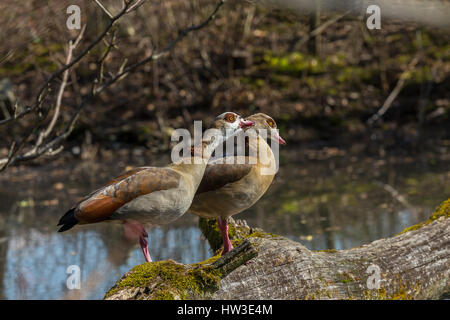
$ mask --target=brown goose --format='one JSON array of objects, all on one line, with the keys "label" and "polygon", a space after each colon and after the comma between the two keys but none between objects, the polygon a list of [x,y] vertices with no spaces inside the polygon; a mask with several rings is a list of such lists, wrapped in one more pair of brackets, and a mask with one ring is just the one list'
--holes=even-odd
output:
[{"label": "brown goose", "polygon": [[165,167],[142,167],[133,169],[121,175],[95,191],[69,210],[59,221],[58,225],[62,226],[58,232],[67,231],[77,224],[88,224],[106,221],[118,221],[124,223],[125,233],[128,237],[138,238],[145,258],[147,262],[151,261],[147,239],[148,235],[144,227],[148,225],[163,225],[175,220],[184,214],[189,207],[202,178],[209,158],[215,147],[230,135],[244,127],[253,124],[251,121],[243,120],[238,114],[227,112],[215,118],[214,128],[221,130],[214,137],[211,142],[203,142],[201,146],[194,148],[189,163],[171,164]]},{"label": "brown goose", "polygon": [[[262,137],[258,135],[255,139],[249,139],[249,149],[254,149],[258,146],[263,149],[263,152],[267,152],[268,159],[263,159],[258,155],[265,153],[252,153],[257,155],[255,160],[252,154],[247,152],[245,156],[226,156],[225,161],[222,159],[216,159],[209,162],[202,180],[192,202],[189,212],[204,218],[218,218],[218,225],[222,235],[224,245],[223,254],[231,250],[233,247],[228,236],[228,231],[227,218],[243,211],[250,207],[259,200],[266,191],[272,182],[276,171],[270,171],[270,174],[265,173],[263,169],[274,168],[276,160],[270,147]],[[277,126],[274,120],[269,116],[262,113],[257,113],[245,119],[254,122],[254,126],[248,130],[257,130],[264,129],[270,131],[272,140],[280,144],[286,143],[279,135],[277,131]],[[228,164],[226,159],[230,157],[234,158],[230,162],[235,164]],[[241,157],[245,157],[240,162],[236,161]]]}]

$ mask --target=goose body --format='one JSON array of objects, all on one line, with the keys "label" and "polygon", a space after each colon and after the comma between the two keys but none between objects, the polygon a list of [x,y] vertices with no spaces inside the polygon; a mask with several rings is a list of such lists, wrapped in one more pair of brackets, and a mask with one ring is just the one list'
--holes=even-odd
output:
[{"label": "goose body", "polygon": [[[242,156],[228,156],[223,159],[216,159],[209,162],[206,169],[202,180],[193,199],[189,212],[204,218],[216,218],[221,232],[224,244],[223,254],[229,251],[233,248],[228,236],[227,218],[239,213],[253,206],[265,193],[271,184],[275,175],[276,171],[269,168],[276,168],[276,159],[270,147],[262,137],[258,136],[254,139],[250,139],[249,149],[257,149],[255,153],[256,157],[248,155]],[[254,123],[253,128],[258,130],[265,129],[272,131],[273,137],[278,143],[285,144],[285,142],[274,129],[276,129],[275,121],[267,115],[260,113],[246,118]],[[262,162],[260,158],[261,153],[268,155]]]},{"label": "goose body", "polygon": [[[232,157],[235,162],[240,158],[244,158],[244,164],[229,164],[223,163],[219,160],[215,160],[207,165],[204,177],[197,191],[189,210],[196,215],[206,218],[219,218],[226,219],[249,208],[261,198],[270,186],[274,178],[274,174],[261,175],[261,171],[263,166],[257,158],[252,162],[252,158],[247,156],[243,157]],[[270,158],[271,164],[275,164],[275,159],[270,147],[267,146],[270,153]],[[265,141],[260,143],[267,145]],[[227,161],[228,156],[223,160]]]},{"label": "goose body", "polygon": [[[102,187],[93,192],[68,211],[60,220],[57,225],[61,225],[60,232],[68,230],[77,224],[87,224],[105,221],[118,221],[124,223],[126,234],[135,234],[139,239],[146,261],[151,261],[146,240],[147,236],[144,226],[155,225],[160,226],[171,222],[177,219],[187,211],[204,174],[209,157],[216,146],[224,139],[221,135],[210,144],[202,144],[200,150],[195,149],[189,163],[173,163],[165,167],[142,167],[133,169],[112,180]],[[243,121],[240,116],[233,113],[225,113],[216,119],[215,128],[235,132],[245,125],[249,121]]]},{"label": "goose body", "polygon": [[81,202],[79,214],[76,216],[83,223],[89,204],[98,199],[104,199],[105,196],[111,198],[111,204],[122,205],[108,216],[106,220],[121,220],[130,219],[138,221],[144,225],[162,225],[167,224],[179,218],[189,207],[205,168],[205,166],[200,164],[196,165],[183,166],[175,165],[164,168],[150,167],[143,167],[138,171],[126,178],[114,184],[108,186],[99,190],[97,194],[87,200],[87,207]]}]

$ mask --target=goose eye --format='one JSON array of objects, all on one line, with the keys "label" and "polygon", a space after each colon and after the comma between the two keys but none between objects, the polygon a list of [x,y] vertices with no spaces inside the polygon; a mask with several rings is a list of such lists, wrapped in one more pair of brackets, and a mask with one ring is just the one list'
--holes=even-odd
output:
[{"label": "goose eye", "polygon": [[272,119],[268,119],[267,122],[270,127],[274,128],[275,127],[275,123]]},{"label": "goose eye", "polygon": [[235,115],[230,113],[226,115],[225,119],[226,121],[231,123],[235,121],[236,119]]}]

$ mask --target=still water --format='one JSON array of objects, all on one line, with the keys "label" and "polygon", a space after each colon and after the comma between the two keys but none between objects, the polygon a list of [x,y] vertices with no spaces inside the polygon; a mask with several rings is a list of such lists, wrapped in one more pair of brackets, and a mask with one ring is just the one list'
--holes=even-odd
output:
[{"label": "still water", "polygon": [[[281,150],[280,170],[268,192],[254,207],[236,217],[247,220],[248,224],[285,236],[313,250],[351,248],[380,238],[393,236],[408,226],[426,219],[435,207],[450,196],[450,160],[446,151],[440,155],[423,153],[419,156],[395,156],[371,157],[328,147],[319,149]],[[44,166],[12,168],[0,177],[0,299],[101,299],[109,288],[130,268],[145,261],[137,244],[125,241],[120,225],[103,224],[78,227],[61,234],[56,232],[58,219],[73,203],[128,167],[149,164],[141,157],[129,156],[119,160],[87,161],[54,161]],[[212,252],[197,226],[198,218],[187,214],[173,224],[149,230],[150,250],[153,260],[173,259],[185,263],[194,263],[210,257]],[[81,290],[67,290],[67,268],[72,265],[81,267]]]}]

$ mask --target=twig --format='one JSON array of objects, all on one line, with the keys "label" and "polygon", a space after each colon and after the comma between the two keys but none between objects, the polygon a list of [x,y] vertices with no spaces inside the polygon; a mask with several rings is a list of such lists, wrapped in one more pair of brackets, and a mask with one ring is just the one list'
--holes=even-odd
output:
[{"label": "twig", "polygon": [[127,13],[128,13],[135,10],[145,3],[146,0],[139,0],[137,1],[127,9]]},{"label": "twig", "polygon": [[338,21],[350,13],[351,11],[349,10],[340,15],[336,16],[336,17],[325,22],[312,31],[307,35],[302,38],[299,42],[294,41],[294,44],[291,46],[290,51],[293,51],[295,48],[300,47],[304,44],[308,42],[310,39],[319,35],[331,25]]},{"label": "twig", "polygon": [[98,84],[103,82],[104,78],[104,67],[106,60],[109,55],[111,51],[115,46],[115,40],[117,32],[116,28],[114,31],[113,29],[113,33],[111,36],[111,40],[108,44],[105,39],[105,42],[107,46],[103,55],[98,62],[98,66],[99,65],[97,78],[95,79],[94,84],[91,91],[95,91]]},{"label": "twig", "polygon": [[391,106],[393,102],[403,88],[408,77],[410,73],[415,67],[418,62],[419,62],[420,58],[419,56],[415,56],[410,62],[407,67],[405,71],[401,74],[397,83],[394,89],[389,95],[379,110],[367,120],[367,124],[371,125],[380,119],[387,111]]},{"label": "twig", "polygon": [[94,0],[97,5],[98,5],[112,20],[114,17],[103,5],[99,0]]},{"label": "twig", "polygon": [[7,158],[0,160],[0,164],[2,164],[2,167],[0,168],[0,172],[4,170],[9,164],[13,156],[16,144],[16,143],[14,140],[10,147],[8,153]]},{"label": "twig", "polygon": [[410,204],[408,200],[393,187],[390,185],[383,183],[379,181],[375,181],[375,185],[376,184],[381,187],[386,191],[396,200],[414,213],[418,212],[417,211],[415,207]]},{"label": "twig", "polygon": [[[50,134],[54,127],[57,119],[59,115],[63,95],[68,78],[69,74],[69,68],[64,72],[63,77],[57,96],[55,110],[54,115],[49,125],[43,134],[43,138],[45,138]],[[69,64],[71,62],[73,50],[77,47],[83,36],[86,29],[86,24],[82,29],[75,42],[70,41],[68,47],[68,53],[66,59],[66,64]]]}]

